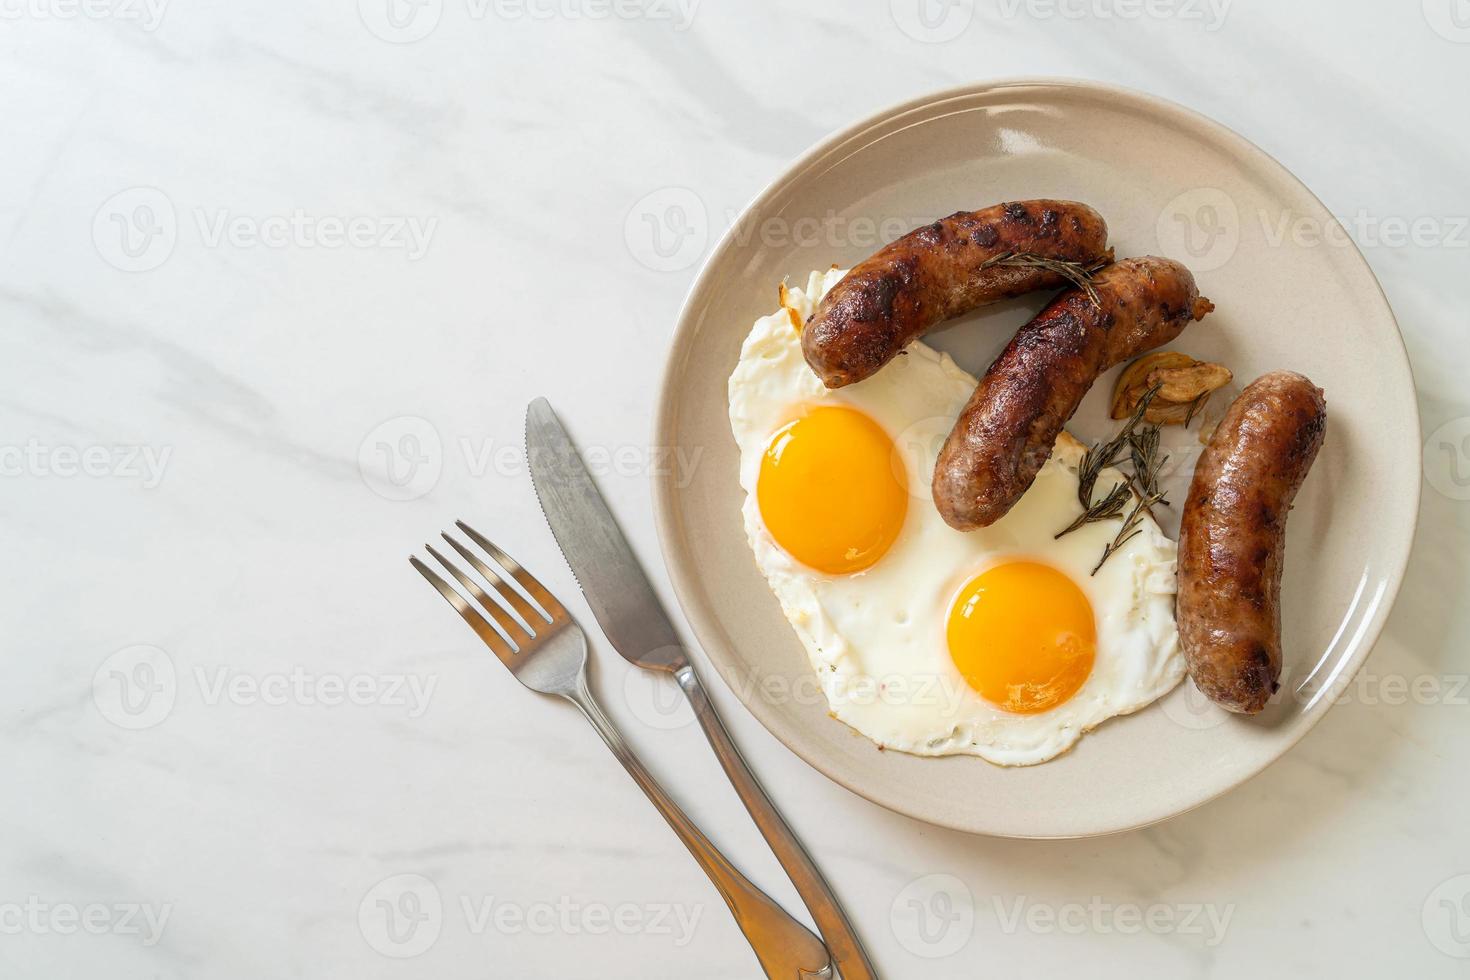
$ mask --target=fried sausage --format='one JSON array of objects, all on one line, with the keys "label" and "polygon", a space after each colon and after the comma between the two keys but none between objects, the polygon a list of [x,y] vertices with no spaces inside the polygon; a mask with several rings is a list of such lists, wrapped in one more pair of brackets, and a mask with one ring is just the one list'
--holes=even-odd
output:
[{"label": "fried sausage", "polygon": [[1279,600],[1286,516],[1325,438],[1326,407],[1323,392],[1300,374],[1281,370],[1259,377],[1229,406],[1198,463],[1183,513],[1178,555],[1177,617],[1181,644],[1191,678],[1206,696],[1229,711],[1246,714],[1259,713],[1277,689],[1282,666]]},{"label": "fried sausage", "polygon": [[1203,318],[1214,306],[1199,296],[1193,276],[1183,265],[1162,257],[1126,259],[1099,271],[1093,279],[1097,302],[1079,287],[1064,292],[1018,332],[987,371],[958,418],[939,455],[933,481],[933,499],[943,519],[958,530],[986,527],[1005,515],[1030,486],[1066,424],[1097,377],[1112,366],[1175,339],[1189,322]]},{"label": "fried sausage", "polygon": [[1012,252],[1089,265],[1108,258],[1106,222],[1095,210],[1078,202],[1036,200],[1003,204],[973,212],[960,212],[908,233],[857,265],[827,293],[801,332],[805,361],[829,389],[866,379],[936,324],[990,303],[1066,284],[1061,274],[1036,267],[984,264]]}]

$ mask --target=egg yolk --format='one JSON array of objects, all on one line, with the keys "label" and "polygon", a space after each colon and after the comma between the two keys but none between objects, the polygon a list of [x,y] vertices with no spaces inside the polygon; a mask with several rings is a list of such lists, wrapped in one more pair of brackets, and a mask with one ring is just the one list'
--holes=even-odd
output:
[{"label": "egg yolk", "polygon": [[971,580],[960,592],[950,612],[946,634],[951,657],[969,685],[986,700],[1011,713],[1032,714],[1046,711],[1070,699],[1085,684],[1094,664],[1096,641],[1095,615],[1085,595],[1070,577],[1049,566],[1032,562],[1011,562],[990,569]]},{"label": "egg yolk", "polygon": [[821,406],[778,429],[762,459],[756,494],[764,524],[777,543],[797,561],[828,574],[853,574],[874,565],[890,547],[903,526],[910,498],[903,466],[887,433],[865,413],[846,407]]}]

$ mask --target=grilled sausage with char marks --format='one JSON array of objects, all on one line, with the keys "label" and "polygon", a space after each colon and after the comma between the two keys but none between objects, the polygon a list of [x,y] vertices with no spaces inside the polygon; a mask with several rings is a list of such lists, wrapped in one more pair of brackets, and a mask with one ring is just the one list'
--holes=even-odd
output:
[{"label": "grilled sausage with char marks", "polygon": [[829,389],[866,379],[936,324],[983,306],[1037,290],[1058,288],[1067,282],[1061,274],[1032,266],[985,265],[1008,253],[1026,253],[1054,260],[1090,265],[1108,259],[1107,226],[1100,214],[1082,203],[1052,200],[1035,200],[1003,204],[977,211],[957,213],[902,236],[853,268],[827,293],[801,332],[805,360]]},{"label": "grilled sausage with char marks", "polygon": [[1256,380],[1229,406],[1198,463],[1183,513],[1178,555],[1177,617],[1181,644],[1190,676],[1205,695],[1229,711],[1246,714],[1259,713],[1278,688],[1282,664],[1280,629],[1280,588],[1287,513],[1323,442],[1327,411],[1322,390],[1301,374],[1278,370]]},{"label": "grilled sausage with char marks", "polygon": [[1006,514],[1030,486],[1063,429],[1096,379],[1112,366],[1174,340],[1189,322],[1205,317],[1214,305],[1199,296],[1194,278],[1186,267],[1166,258],[1146,257],[1123,260],[1100,271],[1092,278],[1097,302],[1079,287],[1064,292],[1019,331],[987,371],[956,422],[939,455],[933,481],[933,496],[940,514],[953,528],[968,530],[988,526]]}]

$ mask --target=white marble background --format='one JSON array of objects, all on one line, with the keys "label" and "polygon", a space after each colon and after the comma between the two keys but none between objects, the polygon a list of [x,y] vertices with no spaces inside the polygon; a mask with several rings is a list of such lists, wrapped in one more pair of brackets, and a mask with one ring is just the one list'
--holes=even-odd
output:
[{"label": "white marble background", "polygon": [[[963,837],[890,814],[829,783],[780,747],[714,682],[735,734],[827,871],[887,976],[1460,977],[1470,968],[1469,689],[1464,587],[1470,530],[1470,397],[1467,393],[1470,5],[1463,0],[993,0],[716,3],[712,0],[0,0],[0,510],[5,673],[0,699],[0,977],[21,978],[748,978],[756,966],[712,889],[578,717],[519,689],[412,573],[404,556],[457,515],[476,520],[566,596],[576,597],[518,462],[522,406],[546,393],[588,444],[626,452],[601,481],[662,588],[646,478],[640,470],[664,348],[695,264],[738,208],[800,152],[834,128],[924,91],[987,77],[1060,73],[1117,82],[1181,101],[1246,134],[1293,169],[1353,228],[1400,318],[1418,377],[1427,458],[1418,545],[1403,595],[1359,686],[1290,756],[1226,798],[1156,828],[1111,839],[1037,844]],[[708,830],[775,896],[797,902],[693,728],[668,728],[667,698],[602,651],[600,682],[614,713]],[[670,261],[658,259],[638,202],[671,186],[693,189],[706,210],[695,243]],[[401,488],[374,482],[382,442],[429,458]],[[393,930],[379,900],[411,912],[422,916]]]}]

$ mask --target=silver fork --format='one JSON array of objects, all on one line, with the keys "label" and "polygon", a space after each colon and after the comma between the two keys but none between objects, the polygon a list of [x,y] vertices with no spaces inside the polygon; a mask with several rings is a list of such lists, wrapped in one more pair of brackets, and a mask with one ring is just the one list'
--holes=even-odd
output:
[{"label": "silver fork", "polygon": [[485,619],[460,593],[414,555],[409,562],[429,581],[522,684],[538,693],[559,696],[573,703],[582,712],[714,883],[756,954],[767,977],[777,980],[834,977],[830,956],[823,942],[740,873],[671,799],[636,756],[593,697],[587,681],[587,642],[585,634],[568,612],[540,582],[493,543],[461,521],[455,523],[499,568],[498,572],[458,540],[445,533],[440,536],[494,589],[495,600],[472,577],[429,544],[425,549],[463,586],[495,624]]}]

